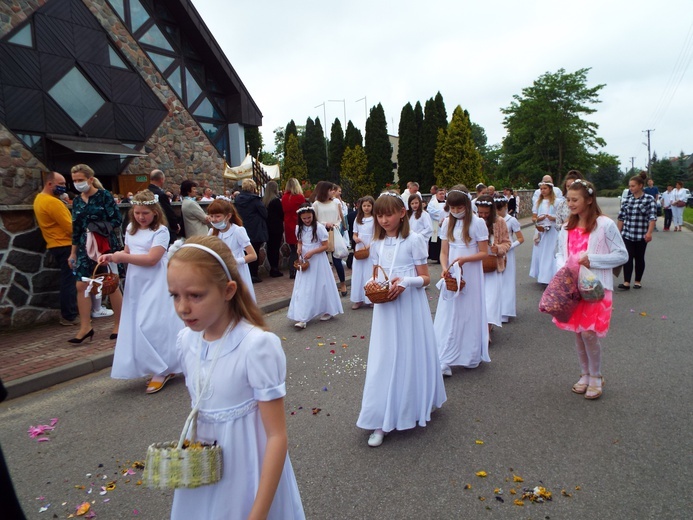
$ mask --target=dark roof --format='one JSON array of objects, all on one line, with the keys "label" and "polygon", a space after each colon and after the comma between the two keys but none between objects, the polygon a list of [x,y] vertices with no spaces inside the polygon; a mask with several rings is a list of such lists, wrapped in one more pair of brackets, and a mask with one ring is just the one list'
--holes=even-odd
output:
[{"label": "dark roof", "polygon": [[[240,102],[241,109],[240,122],[245,125],[262,126],[262,114],[260,110],[214,37],[190,0],[168,0],[167,7],[177,14],[181,8],[196,29],[201,39],[197,43],[205,46],[208,53],[204,53],[206,60],[211,55],[218,64],[224,75],[241,97]],[[191,38],[195,36],[188,33]]]}]

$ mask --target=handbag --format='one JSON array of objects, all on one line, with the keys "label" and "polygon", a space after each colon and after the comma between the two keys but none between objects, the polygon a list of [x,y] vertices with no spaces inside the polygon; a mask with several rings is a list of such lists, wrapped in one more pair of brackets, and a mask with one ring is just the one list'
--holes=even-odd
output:
[{"label": "handbag", "polygon": [[334,252],[335,248],[334,235],[334,228],[331,228],[328,232],[328,241],[327,248],[326,252],[330,253]]},{"label": "handbag", "polygon": [[341,233],[336,232],[333,233],[334,239],[334,249],[333,254],[334,258],[343,259],[348,258],[348,249]]},{"label": "handbag", "polygon": [[673,205],[677,207],[684,207],[686,206],[686,202],[682,200],[676,200],[678,201],[674,201]]},{"label": "handbag", "polygon": [[[208,394],[213,372],[220,356],[221,348],[233,325],[228,326],[217,346],[206,381],[201,386],[200,377],[202,370],[201,363],[201,332],[198,337],[198,365],[194,375],[197,401],[188,416],[178,441],[153,443],[147,449],[143,479],[148,487],[162,489],[193,488],[217,483],[223,477],[223,459],[222,448],[217,443],[207,444],[195,441],[196,435],[197,418],[203,396]],[[189,433],[190,440],[185,440]]]}]

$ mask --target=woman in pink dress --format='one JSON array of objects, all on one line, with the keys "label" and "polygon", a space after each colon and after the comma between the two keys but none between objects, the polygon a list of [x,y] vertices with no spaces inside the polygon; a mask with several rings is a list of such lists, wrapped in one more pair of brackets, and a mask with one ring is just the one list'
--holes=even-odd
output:
[{"label": "woman in pink dress", "polygon": [[585,399],[597,399],[602,395],[604,380],[601,373],[601,347],[600,338],[605,337],[608,331],[611,317],[613,282],[612,269],[624,263],[628,259],[628,254],[616,224],[609,218],[603,215],[596,201],[596,191],[591,183],[578,179],[569,188],[566,196],[571,215],[560,232],[558,242],[557,265],[559,269],[564,266],[570,257],[577,257],[577,263],[588,268],[598,277],[604,288],[605,297],[598,301],[580,300],[569,321],[565,323],[552,319],[558,328],[575,332],[576,348],[581,368],[581,378],[572,387],[573,393],[584,394]]}]

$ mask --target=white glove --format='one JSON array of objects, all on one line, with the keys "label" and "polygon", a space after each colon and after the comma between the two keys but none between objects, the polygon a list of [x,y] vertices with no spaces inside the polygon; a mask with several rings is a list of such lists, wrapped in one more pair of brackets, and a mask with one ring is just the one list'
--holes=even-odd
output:
[{"label": "white glove", "polygon": [[242,265],[246,264],[246,262],[245,257],[241,256],[243,257],[239,257],[235,258],[237,265]]},{"label": "white glove", "polygon": [[399,281],[398,285],[404,288],[413,287],[418,288],[423,287],[424,283],[423,277],[418,276],[413,277],[404,277]]},{"label": "white glove", "polygon": [[516,240],[512,242],[511,246],[511,250],[519,246],[520,244],[521,243],[517,240]]}]

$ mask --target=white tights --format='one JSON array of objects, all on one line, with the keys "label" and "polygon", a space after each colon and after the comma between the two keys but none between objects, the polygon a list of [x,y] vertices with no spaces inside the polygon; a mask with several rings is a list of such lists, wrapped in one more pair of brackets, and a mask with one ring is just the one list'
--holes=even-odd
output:
[{"label": "white tights", "polygon": [[593,378],[601,376],[601,346],[599,338],[594,331],[586,331],[581,333],[576,333],[576,348],[581,368],[581,374],[588,375]]}]

